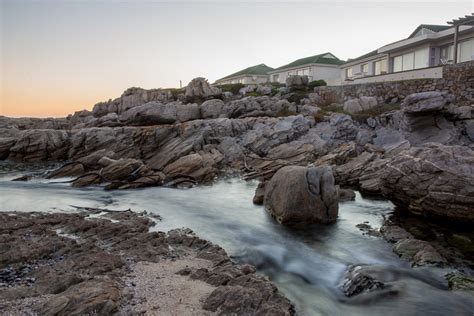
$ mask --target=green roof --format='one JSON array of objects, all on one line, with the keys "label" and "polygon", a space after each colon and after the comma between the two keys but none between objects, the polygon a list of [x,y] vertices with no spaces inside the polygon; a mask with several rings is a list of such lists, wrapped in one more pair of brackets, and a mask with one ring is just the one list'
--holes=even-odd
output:
[{"label": "green roof", "polygon": [[446,25],[435,25],[425,24],[421,24],[412,32],[408,38],[410,38],[414,37],[416,33],[423,28],[425,28],[432,31],[436,33],[447,29],[451,27],[452,26]]},{"label": "green roof", "polygon": [[273,70],[273,68],[266,66],[268,65],[263,64],[259,64],[242,70],[217,80],[218,81],[234,77],[245,75],[267,75],[269,71]]},{"label": "green roof", "polygon": [[378,50],[375,50],[360,56],[356,58],[350,59],[347,60],[344,64],[345,64],[360,60],[370,57],[378,55]]},{"label": "green roof", "polygon": [[[340,65],[344,63],[345,62],[339,59],[331,53],[327,52],[322,54],[312,56],[299,59],[288,64],[277,68],[274,70],[279,70],[283,69],[296,67],[311,64],[321,64],[336,65]],[[328,58],[323,56],[328,55],[329,54],[335,57],[336,58]]]}]

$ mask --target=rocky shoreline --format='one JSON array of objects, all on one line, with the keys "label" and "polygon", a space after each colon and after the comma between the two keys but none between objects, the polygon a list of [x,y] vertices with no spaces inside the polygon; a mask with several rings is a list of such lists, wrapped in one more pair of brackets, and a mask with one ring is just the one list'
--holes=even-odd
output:
[{"label": "rocky shoreline", "polygon": [[204,315],[233,314],[294,315],[294,306],[283,297],[269,280],[255,273],[255,268],[249,265],[240,265],[233,262],[222,248],[197,237],[190,229],[178,229],[166,233],[149,231],[156,218],[128,211],[82,210],[77,213],[32,213],[4,212],[0,214],[0,298],[1,313],[22,314],[38,313],[42,315],[99,314],[139,315],[146,311],[157,314]]},{"label": "rocky shoreline", "polygon": [[[453,266],[460,272],[445,277],[452,290],[472,290],[472,236],[468,234],[447,234],[449,241],[447,246],[429,234],[421,234],[405,223],[401,214],[408,212],[429,223],[439,220],[470,226],[474,221],[474,106],[456,104],[453,96],[445,92],[426,92],[396,97],[402,101],[398,109],[381,103],[375,98],[362,96],[339,104],[327,104],[318,94],[301,87],[257,89],[261,95],[246,90],[236,95],[222,90],[197,77],[182,92],[129,88],[119,98],[96,104],[92,111],[84,110],[62,119],[0,118],[0,159],[21,162],[58,161],[61,166],[43,176],[79,187],[98,185],[107,190],[130,189],[152,186],[187,188],[202,183],[212,183],[216,178],[228,175],[260,180],[253,202],[263,205],[280,224],[332,223],[336,221],[339,202],[355,198],[352,190],[393,201],[398,211],[379,231],[362,222],[357,227],[365,234],[384,238],[393,245],[394,252],[414,266]],[[168,310],[179,310],[181,314],[244,314],[293,315],[293,305],[278,292],[272,283],[255,273],[254,266],[233,264],[223,249],[197,237],[187,230],[177,230],[166,233],[152,233],[148,231],[153,222],[148,216],[128,212],[106,212],[97,218],[90,209],[77,214],[1,213],[2,246],[8,251],[1,253],[3,306],[13,312],[17,306],[43,314],[110,313],[134,314],[144,310],[164,313]],[[396,290],[386,288],[375,267],[352,267],[347,272],[347,279],[341,286],[345,295],[363,301],[365,293],[394,294]],[[157,276],[156,283],[167,290],[160,293],[144,275]],[[176,294],[185,291],[193,299],[186,302]],[[26,247],[25,240],[38,244],[33,250]],[[27,181],[32,174],[25,174],[14,180]],[[24,297],[37,297],[32,301],[17,301]],[[285,199],[290,192],[295,199]],[[68,256],[77,257],[82,260],[71,260]],[[464,247],[460,254],[455,247]]]},{"label": "rocky shoreline", "polygon": [[[104,189],[125,189],[152,186],[190,187],[198,183],[212,182],[216,177],[230,173],[243,175],[244,179],[257,179],[266,182],[283,166],[331,166],[337,186],[356,188],[362,192],[385,197],[404,209],[429,217],[439,217],[466,222],[473,222],[474,191],[473,106],[455,105],[453,96],[445,92],[429,92],[417,93],[404,97],[400,109],[383,112],[384,105],[371,96],[346,101],[344,105],[328,104],[316,93],[296,87],[279,88],[275,94],[268,90],[271,95],[249,96],[224,93],[200,77],[191,82],[181,94],[174,95],[170,91],[130,88],[119,98],[95,105],[92,112],[85,110],[63,119],[0,118],[0,158],[15,161],[68,161],[62,167],[50,173],[47,178],[73,177],[72,186],[104,185]],[[351,109],[355,103],[367,114],[366,118],[356,117],[362,112]]]}]

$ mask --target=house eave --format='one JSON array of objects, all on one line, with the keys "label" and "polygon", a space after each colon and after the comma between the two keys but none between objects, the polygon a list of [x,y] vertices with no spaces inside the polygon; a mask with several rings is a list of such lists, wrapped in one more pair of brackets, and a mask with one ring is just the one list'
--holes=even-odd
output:
[{"label": "house eave", "polygon": [[[386,45],[378,49],[378,53],[389,53],[398,50],[415,46],[437,40],[441,40],[448,37],[453,36],[454,32],[454,28],[451,28],[446,30],[435,33],[430,34],[426,34],[411,38],[409,38]],[[474,31],[474,26],[464,26],[460,28],[460,33],[466,33]]]},{"label": "house eave", "polygon": [[268,72],[269,75],[273,74],[287,71],[292,70],[309,67],[314,66],[319,66],[333,68],[338,68],[341,66],[339,65],[328,64],[312,63],[308,63],[310,64],[305,64],[303,65],[285,68],[275,70]]},{"label": "house eave", "polygon": [[266,78],[269,76],[267,75],[261,75],[245,74],[246,75],[232,76],[234,77],[223,78],[216,80],[215,83],[217,83],[223,81],[227,81],[232,80],[239,79],[247,77],[253,77]]},{"label": "house eave", "polygon": [[351,61],[341,65],[338,67],[341,69],[353,66],[359,64],[374,61],[381,60],[387,57],[388,57],[388,55],[384,53],[383,53],[362,59]]}]

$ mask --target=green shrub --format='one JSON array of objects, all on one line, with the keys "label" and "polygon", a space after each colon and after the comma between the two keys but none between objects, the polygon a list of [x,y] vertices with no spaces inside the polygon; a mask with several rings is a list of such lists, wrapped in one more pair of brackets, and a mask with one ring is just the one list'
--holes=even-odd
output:
[{"label": "green shrub", "polygon": [[276,82],[270,82],[270,84],[271,86],[276,88],[285,87],[286,85],[287,84]]},{"label": "green shrub", "polygon": [[365,123],[369,117],[375,117],[387,112],[400,109],[400,105],[398,104],[384,104],[374,108],[356,113],[352,114],[350,114],[354,121],[356,121],[360,123]]},{"label": "green shrub", "polygon": [[246,96],[251,96],[256,97],[261,96],[261,94],[257,92],[249,92],[244,95]]},{"label": "green shrub", "polygon": [[310,88],[312,90],[315,88],[313,87],[325,86],[328,84],[323,80],[315,80],[310,82],[309,81],[308,88]]},{"label": "green shrub", "polygon": [[219,85],[218,87],[222,89],[223,92],[230,92],[235,95],[236,94],[238,94],[240,89],[244,87],[245,87],[245,85],[241,83],[236,83],[234,84],[229,84]]}]

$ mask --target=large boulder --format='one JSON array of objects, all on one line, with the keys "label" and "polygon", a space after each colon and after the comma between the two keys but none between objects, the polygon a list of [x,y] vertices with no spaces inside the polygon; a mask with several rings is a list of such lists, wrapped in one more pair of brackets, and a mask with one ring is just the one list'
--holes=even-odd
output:
[{"label": "large boulder", "polygon": [[291,76],[287,77],[286,81],[286,85],[287,87],[290,91],[304,87],[308,86],[309,80],[308,76],[292,75],[294,76]]},{"label": "large boulder", "polygon": [[433,91],[431,92],[423,92],[411,94],[406,97],[401,105],[403,112],[408,113],[413,113],[434,112],[442,110],[447,104],[453,100],[453,96],[445,92],[439,92]]},{"label": "large boulder", "polygon": [[357,99],[350,99],[344,102],[344,108],[343,106],[344,111],[345,111],[352,114],[355,113],[357,113],[363,111],[363,109],[360,103],[359,99],[355,98]]},{"label": "large boulder", "polygon": [[213,86],[204,78],[199,77],[192,80],[187,86],[185,90],[185,98],[189,101],[200,101],[221,96],[222,92],[219,88]]},{"label": "large boulder", "polygon": [[65,159],[70,146],[69,139],[69,134],[64,130],[42,129],[33,129],[22,132],[18,137],[17,140],[13,146],[9,148],[9,154],[8,158],[12,160],[36,161],[43,160],[56,160]]},{"label": "large boulder", "polygon": [[224,103],[222,100],[218,99],[211,99],[213,100],[208,100],[204,102],[200,105],[200,112],[203,119],[213,118],[217,118],[221,115],[223,111]]},{"label": "large boulder", "polygon": [[382,188],[382,193],[396,204],[412,212],[464,221],[474,222],[474,151],[467,146],[448,146],[430,142],[423,147],[415,147],[402,152],[390,159],[380,171],[380,176]]},{"label": "large boulder", "polygon": [[138,106],[132,108],[123,113],[120,117],[120,120],[130,125],[142,125],[165,124],[174,123],[177,119],[177,108],[174,103],[162,104],[158,102],[153,101],[148,103]]},{"label": "large boulder", "polygon": [[338,200],[339,200],[338,187],[334,183],[334,179],[331,168],[329,166],[308,168],[299,166],[288,166],[280,169],[271,179],[266,186],[265,190],[264,205],[273,217],[281,224],[314,223],[330,223],[336,220],[338,213]]}]

